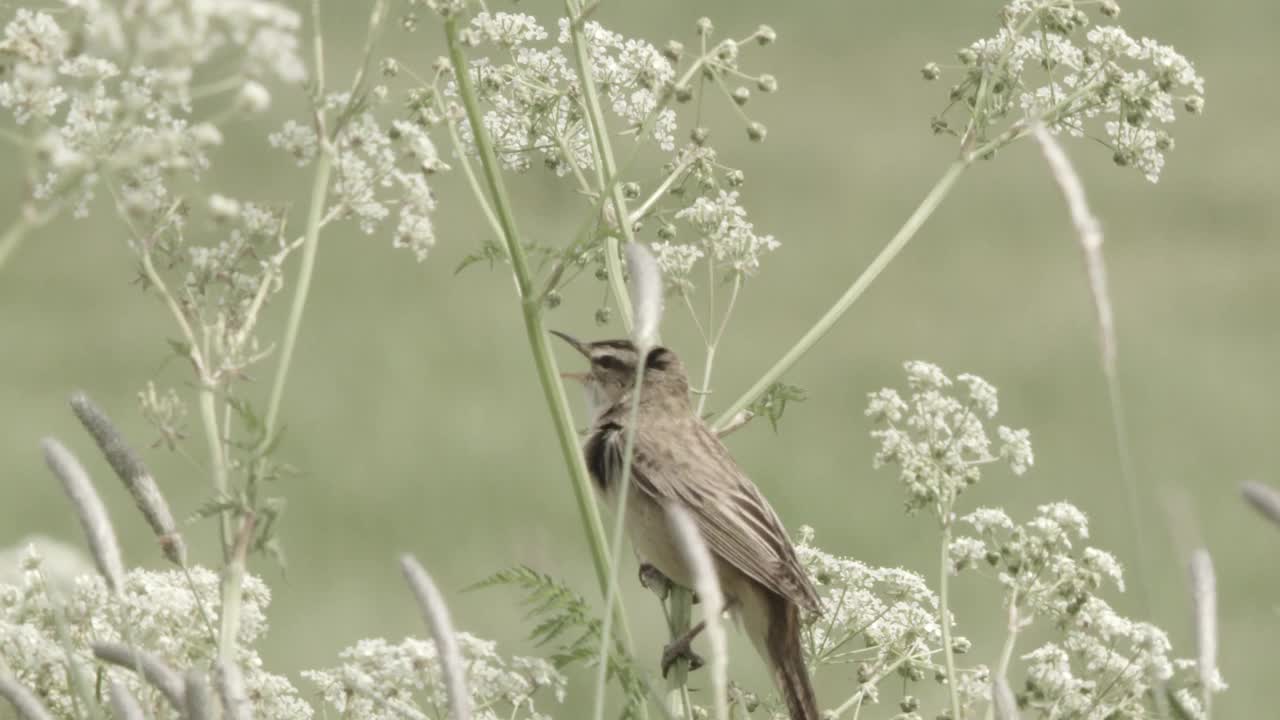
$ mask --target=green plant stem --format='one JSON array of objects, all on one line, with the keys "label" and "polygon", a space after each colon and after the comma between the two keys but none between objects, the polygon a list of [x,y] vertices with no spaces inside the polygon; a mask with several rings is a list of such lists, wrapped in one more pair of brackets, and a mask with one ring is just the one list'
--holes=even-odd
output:
[{"label": "green plant stem", "polygon": [[[627,242],[634,242],[634,234],[621,184],[615,181],[617,169],[610,142],[606,123],[591,69],[590,53],[581,21],[581,9],[577,0],[566,0],[566,10],[587,120],[591,130],[601,191],[608,193],[611,198],[619,231]],[[611,286],[619,307],[619,314],[625,330],[630,332],[634,319],[622,274],[618,237],[611,235],[606,239],[606,268]]]},{"label": "green plant stem", "polygon": [[[830,713],[830,719],[837,720],[850,710],[854,708],[856,718],[861,708],[866,695],[863,690],[859,689],[843,703]],[[893,672],[912,656],[908,655],[903,655],[887,666],[863,686],[873,686],[877,684],[885,677]]]},{"label": "green plant stem", "polygon": [[[588,472],[580,450],[567,399],[542,320],[542,306],[533,286],[533,282],[507,194],[501,178],[497,157],[486,129],[471,80],[468,61],[460,43],[457,17],[449,17],[444,22],[446,39],[460,97],[472,129],[493,208],[496,212],[512,266],[531,352],[570,478],[572,488],[602,595],[607,595],[610,573],[607,544],[603,524],[594,499]],[[623,606],[620,600],[616,607],[620,643],[629,652],[632,644]],[[641,714],[647,716],[646,706],[641,705]]]},{"label": "green plant stem", "polygon": [[[947,678],[947,686],[951,710],[952,720],[963,720],[959,698],[958,683],[959,678],[955,664],[952,636],[951,617],[949,606],[949,551],[952,531],[950,519],[944,518],[943,523],[940,556],[939,599],[939,611],[942,634],[943,652]],[[948,503],[946,513],[950,515],[950,503]]]},{"label": "green plant stem", "polygon": [[281,356],[271,391],[264,423],[265,434],[263,440],[264,446],[270,443],[278,421],[283,395],[306,305],[317,256],[320,232],[324,216],[324,208],[333,162],[333,149],[326,147],[319,155],[312,184],[302,257],[286,327],[281,346]]},{"label": "green plant stem", "polygon": [[246,566],[247,557],[255,526],[255,517],[251,512],[243,517],[241,528],[233,541],[234,545],[229,554],[221,575],[220,591],[221,597],[220,625],[217,652],[219,661],[226,665],[236,664],[238,636],[241,623],[242,597],[242,589]]},{"label": "green plant stem", "polygon": [[[210,456],[211,477],[217,502],[224,502],[230,495],[228,476],[222,439],[219,430],[216,411],[216,394],[211,378],[202,376],[199,397],[200,412]],[[225,562],[231,559],[233,538],[231,526],[232,519],[229,511],[224,510],[219,513],[220,544]]]},{"label": "green plant stem", "polygon": [[739,411],[743,410],[759,397],[827,334],[917,233],[949,193],[965,169],[971,164],[973,155],[966,155],[953,162],[894,236],[846,291],[818,321],[752,386],[719,415],[713,424],[713,429],[722,430]]}]

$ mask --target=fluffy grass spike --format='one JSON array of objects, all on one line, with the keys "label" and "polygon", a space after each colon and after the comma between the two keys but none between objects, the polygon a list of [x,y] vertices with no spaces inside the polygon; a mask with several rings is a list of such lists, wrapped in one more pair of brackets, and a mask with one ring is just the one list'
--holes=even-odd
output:
[{"label": "fluffy grass spike", "polygon": [[83,392],[77,392],[70,398],[70,404],[76,416],[96,442],[108,463],[130,492],[135,503],[158,538],[165,556],[176,565],[186,567],[187,547],[177,528],[169,506],[152,475],[136,452],[130,447],[109,417]]},{"label": "fluffy grass spike", "polygon": [[712,557],[693,520],[683,508],[673,505],[668,508],[668,521],[674,531],[686,560],[694,572],[696,589],[701,601],[707,633],[711,648],[710,672],[714,696],[714,720],[728,720],[727,692],[728,688],[728,658],[727,639],[722,620],[724,602]]},{"label": "fluffy grass spike", "polygon": [[1247,502],[1266,518],[1280,527],[1280,490],[1259,482],[1247,482],[1242,485],[1242,494]]},{"label": "fluffy grass spike", "polygon": [[72,503],[85,533],[87,542],[95,563],[112,591],[119,595],[123,590],[124,567],[118,542],[104,505],[85,470],[75,456],[56,439],[48,437],[41,441],[46,462],[51,470],[61,481],[65,492]]},{"label": "fluffy grass spike", "polygon": [[648,248],[641,244],[632,242],[625,245],[625,252],[629,274],[628,288],[634,310],[633,342],[642,351],[660,344],[660,325],[662,317],[664,292],[662,275],[656,260]]},{"label": "fluffy grass spike", "polygon": [[1216,580],[1212,559],[1207,549],[1200,548],[1191,553],[1190,568],[1199,677],[1202,691],[1202,701],[1206,718],[1210,717],[1211,697],[1216,684],[1218,643]]},{"label": "fluffy grass spike", "polygon": [[444,598],[426,571],[412,555],[404,554],[400,560],[402,570],[416,598],[425,621],[429,628],[437,649],[445,678],[449,699],[452,720],[471,720],[471,700],[465,677],[465,666]]}]

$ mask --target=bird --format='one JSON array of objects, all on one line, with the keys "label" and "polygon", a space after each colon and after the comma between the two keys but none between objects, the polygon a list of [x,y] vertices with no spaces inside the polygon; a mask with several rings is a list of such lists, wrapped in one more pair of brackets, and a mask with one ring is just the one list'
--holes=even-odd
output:
[{"label": "bird", "polygon": [[[668,522],[668,508],[680,505],[692,518],[713,558],[727,611],[736,618],[769,668],[793,720],[820,720],[817,701],[804,660],[801,636],[803,614],[820,615],[821,602],[777,513],[734,460],[717,435],[693,409],[686,369],[674,351],[658,345],[643,352],[629,339],[584,342],[560,331],[551,331],[588,359],[589,371],[564,375],[585,385],[591,424],[582,451],[595,488],[608,507],[617,509],[628,430],[634,429],[633,451],[624,523],[641,565],[642,583],[648,566],[678,585],[694,588],[694,576]],[[688,645],[702,627],[701,623],[663,650],[663,675],[679,657],[694,658]],[[643,377],[637,398],[635,387],[637,364],[643,362]]]}]

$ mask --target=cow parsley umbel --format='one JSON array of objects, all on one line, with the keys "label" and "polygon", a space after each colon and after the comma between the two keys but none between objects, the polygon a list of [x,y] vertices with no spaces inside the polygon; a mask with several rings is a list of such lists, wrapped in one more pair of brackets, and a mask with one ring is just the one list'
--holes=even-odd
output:
[{"label": "cow parsley umbel", "polygon": [[[1175,121],[1178,109],[1194,115],[1203,111],[1205,83],[1190,61],[1171,47],[1149,38],[1134,39],[1119,25],[1095,24],[1084,8],[1090,4],[1066,0],[1011,0],[1000,13],[1002,27],[992,37],[981,39],[958,51],[958,79],[949,92],[949,103],[933,121],[934,131],[959,136],[967,146],[992,150],[1041,122],[1053,133],[1064,132],[1075,137],[1092,137],[1111,149],[1116,165],[1138,169],[1151,183],[1158,180],[1164,165],[1164,154],[1174,148],[1174,141],[1166,127]],[[1094,4],[1106,24],[1119,14],[1119,6],[1110,0]],[[931,81],[945,74],[936,62],[927,64],[922,73]]]}]

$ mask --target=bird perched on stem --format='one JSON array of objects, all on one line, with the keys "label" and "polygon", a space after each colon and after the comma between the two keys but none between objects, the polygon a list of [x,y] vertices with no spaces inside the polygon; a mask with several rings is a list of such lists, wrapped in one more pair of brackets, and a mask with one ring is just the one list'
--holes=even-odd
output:
[{"label": "bird perched on stem", "polygon": [[[583,342],[565,334],[554,332],[590,361],[588,372],[565,375],[584,383],[593,420],[583,451],[596,488],[612,508],[618,506],[628,434],[634,417],[634,443],[625,509],[626,530],[643,565],[650,565],[673,582],[688,588],[695,587],[693,574],[667,520],[669,506],[682,507],[693,520],[713,558],[726,609],[736,616],[771,671],[793,720],[819,720],[819,710],[803,658],[801,642],[801,612],[819,612],[819,599],[777,514],[732,458],[720,440],[692,408],[686,370],[674,351],[656,346],[642,354],[631,340]],[[679,657],[693,658],[689,645],[701,628],[701,623],[664,649],[663,672]],[[637,398],[636,383],[637,363],[643,363],[643,374]]]}]

